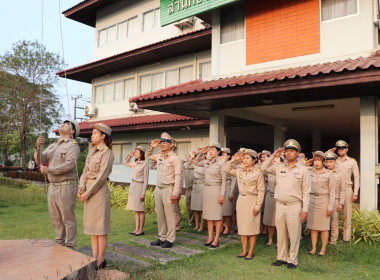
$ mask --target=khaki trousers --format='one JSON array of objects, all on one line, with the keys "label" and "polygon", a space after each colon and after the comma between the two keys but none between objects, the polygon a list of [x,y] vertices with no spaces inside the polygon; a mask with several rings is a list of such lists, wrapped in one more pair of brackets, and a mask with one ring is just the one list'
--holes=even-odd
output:
[{"label": "khaki trousers", "polygon": [[333,212],[331,218],[331,242],[336,243],[338,239],[339,233],[339,215],[340,213],[336,211],[336,209],[339,203],[339,198],[334,200],[336,201],[335,202],[333,208]]},{"label": "khaki trousers", "polygon": [[192,210],[191,209],[191,190],[186,190],[186,204],[187,212],[188,222],[190,226],[193,226],[195,221],[194,211]]},{"label": "khaki trousers", "polygon": [[343,240],[346,241],[350,241],[351,235],[351,229],[352,209],[352,198],[353,194],[352,185],[349,185],[346,189],[345,203],[343,207],[344,226],[343,231]]},{"label": "khaki trousers", "polygon": [[78,189],[78,185],[76,181],[73,181],[73,183],[64,185],[56,186],[50,185],[48,191],[47,198],[50,217],[55,233],[55,239],[56,243],[67,247],[74,248],[76,242],[77,226],[75,214],[75,207]]},{"label": "khaki trousers", "polygon": [[159,189],[157,186],[155,189],[155,203],[157,215],[158,232],[158,236],[161,241],[165,241],[166,240],[173,243],[176,237],[176,216],[174,210],[175,205],[173,205],[170,199],[172,192],[172,188]]},{"label": "khaki trousers", "polygon": [[[290,205],[284,205],[280,202],[276,202],[276,210],[275,219],[277,234],[277,238],[278,252],[277,259],[283,261],[297,265],[298,265],[297,257],[300,243],[301,229],[302,222],[301,221],[301,210],[302,206],[301,202],[296,204]],[[288,239],[290,239],[290,249],[289,251],[288,244]]]}]

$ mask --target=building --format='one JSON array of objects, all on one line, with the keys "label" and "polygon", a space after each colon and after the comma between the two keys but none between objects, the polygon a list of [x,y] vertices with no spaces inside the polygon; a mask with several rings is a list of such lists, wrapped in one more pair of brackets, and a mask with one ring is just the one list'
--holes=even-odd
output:
[{"label": "building", "polygon": [[[312,151],[330,149],[339,138],[350,142],[350,155],[358,160],[361,172],[360,208],[376,209],[378,202],[378,101],[380,81],[380,53],[379,46],[378,1],[336,0],[270,0],[240,1],[236,0],[140,1],[93,1],[87,0],[64,12],[65,16],[96,28],[97,38],[96,42],[95,61],[85,65],[66,70],[67,78],[93,83],[93,103],[98,109],[98,114],[92,120],[135,119],[135,123],[129,126],[134,132],[129,134],[122,124],[114,136],[116,141],[131,148],[137,143],[145,143],[159,133],[152,130],[174,129],[172,133],[184,146],[179,148],[183,153],[212,141],[220,142],[234,151],[241,146],[257,149],[276,149],[287,138],[297,138],[309,157]],[[185,120],[180,117],[173,122],[161,122],[157,125],[150,125],[162,113],[189,117]],[[126,169],[115,166],[113,177],[119,179]],[[133,21],[130,34],[122,36],[119,30],[129,30],[129,20]],[[124,99],[120,98],[121,79],[126,89]],[[152,121],[139,123],[140,114]],[[131,105],[135,111],[144,110],[135,114],[127,112]],[[195,124],[187,130],[186,122]],[[127,151],[128,147],[120,146],[121,151]],[[140,125],[149,127],[141,132]],[[182,125],[175,125],[179,119]],[[158,15],[162,26],[158,24]]]}]

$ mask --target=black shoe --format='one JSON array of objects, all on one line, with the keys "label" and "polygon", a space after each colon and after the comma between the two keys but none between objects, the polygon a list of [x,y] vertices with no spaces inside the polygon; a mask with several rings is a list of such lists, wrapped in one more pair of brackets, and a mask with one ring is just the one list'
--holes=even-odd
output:
[{"label": "black shoe", "polygon": [[144,235],[144,232],[143,232],[139,234],[133,234],[136,236],[140,236]]},{"label": "black shoe", "polygon": [[215,245],[211,244],[210,247],[210,248],[214,249],[218,247],[219,247],[219,242]]},{"label": "black shoe", "polygon": [[151,245],[156,246],[160,246],[165,242],[162,242],[159,238],[158,240],[150,243]]},{"label": "black shoe", "polygon": [[173,243],[170,242],[166,240],[166,241],[162,243],[161,247],[164,248],[169,248],[173,247]]},{"label": "black shoe", "polygon": [[237,258],[247,258],[245,257],[249,254],[243,256],[239,255],[238,254]]},{"label": "black shoe", "polygon": [[245,257],[245,260],[253,260],[254,256],[254,255],[250,258]]},{"label": "black shoe", "polygon": [[135,235],[135,233],[131,232],[130,231],[129,235]]},{"label": "black shoe", "polygon": [[206,243],[203,245],[207,247],[211,246],[211,245],[214,240],[210,241],[212,242]]},{"label": "black shoe", "polygon": [[290,269],[296,269],[297,267],[297,265],[290,263],[288,263],[287,268]]},{"label": "black shoe", "polygon": [[270,265],[275,266],[281,266],[285,264],[287,264],[287,262],[279,260],[278,260]]},{"label": "black shoe", "polygon": [[98,264],[97,269],[104,269],[106,266],[107,265],[106,260],[102,260],[104,261],[99,265]]}]

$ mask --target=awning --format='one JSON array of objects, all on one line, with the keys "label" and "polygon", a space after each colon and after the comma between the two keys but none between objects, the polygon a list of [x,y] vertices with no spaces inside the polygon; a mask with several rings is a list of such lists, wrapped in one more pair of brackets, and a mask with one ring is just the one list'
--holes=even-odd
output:
[{"label": "awning", "polygon": [[92,125],[100,122],[105,124],[111,127],[113,133],[128,132],[156,131],[158,130],[162,131],[163,129],[168,130],[178,129],[201,128],[208,128],[209,124],[209,120],[205,120],[189,117],[171,114],[160,114],[156,115],[135,116],[113,119],[111,119],[79,122],[80,132],[80,137],[89,136],[92,132]]},{"label": "awning", "polygon": [[186,54],[198,52],[211,49],[211,28],[206,28],[195,31],[158,42],[142,47],[122,53],[103,59],[79,66],[55,73],[61,77],[65,77],[66,73],[66,78],[83,82],[91,83],[93,79],[107,75],[112,73],[130,68],[135,67]]},{"label": "awning", "polygon": [[97,10],[103,7],[112,3],[114,1],[104,0],[84,0],[76,5],[62,12],[65,16],[66,17],[81,23],[88,25],[92,27],[95,27],[96,21],[96,16]]},{"label": "awning", "polygon": [[207,81],[197,80],[138,96],[130,98],[130,102],[136,102],[139,108],[147,109],[202,118],[209,118],[210,111],[215,110],[289,103],[366,96],[380,96],[380,49],[373,56],[306,66],[225,78]]}]

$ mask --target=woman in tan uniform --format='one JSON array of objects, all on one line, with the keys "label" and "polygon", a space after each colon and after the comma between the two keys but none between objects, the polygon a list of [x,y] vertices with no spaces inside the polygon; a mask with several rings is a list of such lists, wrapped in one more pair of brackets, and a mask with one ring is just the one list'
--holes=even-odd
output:
[{"label": "woman in tan uniform", "polygon": [[[225,200],[222,207],[223,223],[223,227],[222,232],[223,235],[227,235],[230,233],[230,229],[233,213],[233,206],[232,201],[228,200],[230,199],[225,199]],[[222,148],[222,153],[221,160],[226,163],[230,160],[231,154],[231,152],[229,148]],[[225,197],[227,198],[229,194],[231,189],[232,179],[230,174],[226,174],[226,180]]]},{"label": "woman in tan uniform", "polygon": [[[191,207],[190,207],[194,212],[195,222],[195,226],[194,230],[196,230],[199,232],[203,232],[204,228],[204,220],[202,216],[203,206],[203,193],[205,185],[205,171],[204,167],[198,166],[194,166],[194,176],[193,187],[191,193],[192,200],[191,201]],[[196,153],[191,153],[192,161],[194,164],[195,160]],[[204,160],[205,156],[203,153],[201,160],[201,161]]]},{"label": "woman in tan uniform", "polygon": [[334,180],[329,171],[324,168],[325,155],[322,151],[318,151],[313,154],[313,161],[314,167],[310,170],[311,184],[310,200],[309,205],[307,222],[306,227],[311,230],[311,234],[312,248],[309,254],[316,254],[317,247],[318,232],[321,232],[322,248],[318,255],[323,256],[325,255],[329,236],[330,224],[330,217],[332,214],[333,207],[335,200],[335,193]]},{"label": "woman in tan uniform", "polygon": [[[137,146],[135,150],[130,153],[126,159],[125,164],[128,167],[132,168],[132,180],[129,191],[127,209],[130,210],[135,211],[135,219],[136,227],[134,231],[129,234],[137,236],[144,235],[145,213],[145,195],[148,183],[149,169],[148,165],[145,161],[145,148],[142,146]],[[133,155],[135,158],[135,162],[130,162]]]},{"label": "woman in tan uniform", "polygon": [[[260,169],[255,169],[254,166],[257,160],[257,152],[250,149],[246,149],[241,152],[238,152],[226,166],[225,171],[233,176],[236,176],[238,181],[239,195],[237,202],[237,215],[238,233],[241,237],[243,251],[237,258],[244,258],[251,261],[254,257],[254,250],[258,234],[260,233],[260,217],[261,215],[260,210],[264,199],[265,189],[264,177]],[[233,165],[242,160],[244,168],[233,169]],[[249,238],[250,248],[247,252],[248,243]]]},{"label": "woman in tan uniform", "polygon": [[[207,146],[202,149],[200,154],[196,157],[195,164],[197,166],[205,167],[205,187],[203,193],[203,218],[207,220],[208,230],[208,239],[205,245],[211,248],[215,248],[219,246],[219,240],[222,223],[222,206],[224,202],[226,175],[224,170],[225,166],[225,163],[221,161],[220,157],[221,153],[221,147],[219,143],[212,143],[209,147]],[[208,151],[211,159],[201,161],[202,154],[206,155]],[[215,239],[213,235],[214,225],[216,229]]]},{"label": "woman in tan uniform", "polygon": [[90,150],[86,160],[85,166],[80,181],[79,198],[84,204],[84,209],[83,228],[84,234],[91,235],[91,244],[93,253],[93,257],[97,259],[97,268],[102,268],[106,267],[105,254],[108,236],[111,230],[110,199],[110,192],[107,183],[108,177],[111,172],[114,159],[111,149],[112,147],[111,128],[102,123],[98,123],[93,126],[91,141],[94,147]]},{"label": "woman in tan uniform", "polygon": [[[265,201],[263,219],[263,224],[267,226],[268,228],[268,235],[269,241],[265,244],[270,247],[273,243],[273,237],[276,229],[275,224],[276,199],[275,201],[274,196],[274,195],[276,180],[276,176],[272,174],[268,173],[267,176],[268,180]],[[276,164],[280,162],[281,162],[281,158],[279,157],[274,157],[272,164]]]}]

